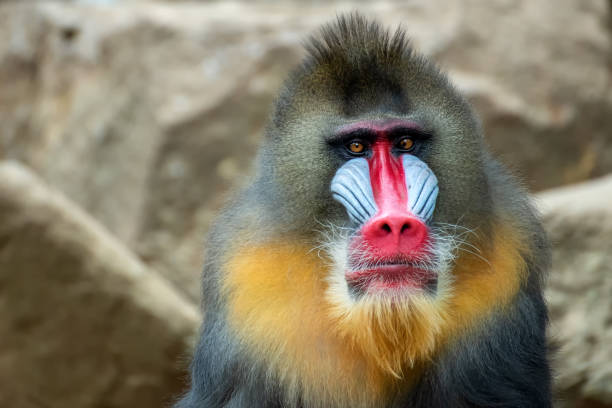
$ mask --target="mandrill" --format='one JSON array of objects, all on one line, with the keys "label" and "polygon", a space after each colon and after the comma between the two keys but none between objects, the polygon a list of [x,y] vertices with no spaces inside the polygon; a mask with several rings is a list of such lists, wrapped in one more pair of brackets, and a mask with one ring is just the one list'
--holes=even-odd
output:
[{"label": "mandrill", "polygon": [[411,49],[401,28],[391,33],[356,13],[339,18],[308,41],[305,61],[288,77],[279,95],[256,160],[252,184],[238,192],[211,229],[203,278],[204,323],[192,363],[190,389],[175,408],[275,408],[551,407],[550,375],[545,334],[547,314],[542,295],[542,279],[549,262],[548,246],[541,225],[521,185],[487,152],[479,122],[469,105],[438,68]]}]

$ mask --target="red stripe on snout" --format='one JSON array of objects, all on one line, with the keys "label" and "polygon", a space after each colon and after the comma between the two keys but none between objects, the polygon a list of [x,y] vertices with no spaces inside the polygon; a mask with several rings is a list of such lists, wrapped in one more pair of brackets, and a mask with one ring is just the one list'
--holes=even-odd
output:
[{"label": "red stripe on snout", "polygon": [[393,155],[392,150],[392,142],[388,137],[388,129],[383,130],[374,130],[377,136],[371,147],[372,155],[368,160],[370,181],[375,202],[378,208],[378,212],[362,226],[361,237],[363,243],[374,260],[391,259],[398,257],[416,257],[423,252],[428,236],[427,226],[408,209],[408,197],[410,193],[406,185],[405,172],[401,155]]},{"label": "red stripe on snout", "polygon": [[373,154],[369,161],[370,180],[374,198],[380,213],[385,213],[391,210],[397,211],[401,209],[407,211],[408,205],[408,193],[405,182],[405,178],[403,166],[399,157],[394,157],[391,153],[391,144],[385,141],[378,141],[372,145]]},{"label": "red stripe on snout", "polygon": [[337,133],[341,135],[365,129],[375,133],[377,137],[372,146],[373,154],[368,160],[370,173],[370,179],[375,201],[379,209],[379,213],[391,209],[408,211],[408,192],[405,184],[404,169],[400,158],[392,155],[391,150],[392,146],[387,137],[389,133],[398,128],[421,130],[421,126],[417,123],[409,120],[396,118],[380,119],[358,121],[342,126]]}]

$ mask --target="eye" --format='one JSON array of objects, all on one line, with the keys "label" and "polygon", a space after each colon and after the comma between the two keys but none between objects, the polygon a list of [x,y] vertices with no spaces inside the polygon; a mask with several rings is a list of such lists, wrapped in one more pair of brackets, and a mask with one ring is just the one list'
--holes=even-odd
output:
[{"label": "eye", "polygon": [[399,140],[397,144],[398,148],[402,150],[403,151],[411,151],[414,147],[415,143],[413,139],[409,137],[404,137]]},{"label": "eye", "polygon": [[346,145],[350,152],[354,154],[360,154],[364,153],[366,149],[366,145],[360,140],[353,140]]}]

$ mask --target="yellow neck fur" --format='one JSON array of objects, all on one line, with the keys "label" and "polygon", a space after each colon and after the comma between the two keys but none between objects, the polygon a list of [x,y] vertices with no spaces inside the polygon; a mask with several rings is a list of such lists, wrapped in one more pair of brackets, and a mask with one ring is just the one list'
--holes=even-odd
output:
[{"label": "yellow neck fur", "polygon": [[323,406],[330,405],[360,407],[379,406],[400,387],[406,387],[450,338],[477,325],[491,310],[508,304],[519,288],[524,272],[517,237],[504,228],[498,228],[489,253],[483,254],[488,262],[469,254],[460,257],[452,274],[454,278],[449,295],[441,299],[419,296],[405,305],[375,305],[358,307],[348,315],[339,312],[329,297],[327,280],[328,266],[308,246],[285,243],[273,243],[245,248],[228,262],[223,287],[228,300],[229,320],[246,348],[268,368],[272,377],[283,384],[289,397],[300,395],[305,406]]}]

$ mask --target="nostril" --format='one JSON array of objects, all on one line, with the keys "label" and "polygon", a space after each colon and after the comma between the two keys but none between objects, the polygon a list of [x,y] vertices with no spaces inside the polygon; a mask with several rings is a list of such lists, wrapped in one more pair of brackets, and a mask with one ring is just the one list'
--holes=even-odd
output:
[{"label": "nostril", "polygon": [[425,244],[428,238],[428,228],[422,221],[410,214],[405,214],[387,213],[375,217],[362,226],[361,237],[366,248],[373,253],[383,256],[395,256],[399,254],[410,254],[416,251],[423,250]]}]

